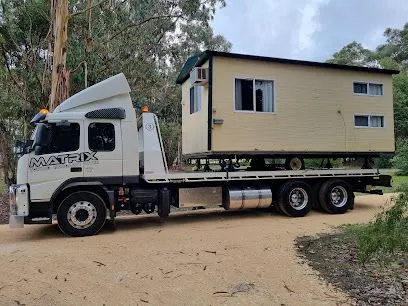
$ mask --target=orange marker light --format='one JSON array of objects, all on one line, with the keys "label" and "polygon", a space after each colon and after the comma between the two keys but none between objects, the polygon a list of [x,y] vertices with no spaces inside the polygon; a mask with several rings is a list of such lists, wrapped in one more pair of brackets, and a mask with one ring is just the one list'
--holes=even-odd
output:
[{"label": "orange marker light", "polygon": [[149,112],[148,105],[147,107],[146,105],[142,107],[142,112]]},{"label": "orange marker light", "polygon": [[39,113],[47,115],[49,112],[47,109],[41,109],[39,112]]}]

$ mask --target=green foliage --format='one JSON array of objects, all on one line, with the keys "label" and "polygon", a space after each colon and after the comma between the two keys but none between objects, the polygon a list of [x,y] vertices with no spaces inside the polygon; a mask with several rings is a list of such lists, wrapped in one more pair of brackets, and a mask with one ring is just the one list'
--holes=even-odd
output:
[{"label": "green foliage", "polygon": [[350,226],[347,232],[355,237],[357,245],[357,256],[362,263],[365,263],[374,257],[379,258],[385,258],[397,252],[408,252],[408,186],[406,185],[399,190],[401,193],[397,198],[394,205],[387,210],[385,210],[376,217],[375,220],[366,225]]},{"label": "green foliage", "polygon": [[[306,169],[312,169],[324,167],[327,165],[327,159],[306,159],[304,160]],[[333,168],[338,168],[342,166],[342,162],[341,159],[330,159],[330,164],[331,164]],[[323,161],[323,165],[322,163]]]},{"label": "green foliage", "polygon": [[[164,125],[167,145],[173,149],[176,137],[181,137],[178,127],[181,122],[181,88],[174,83],[180,67],[191,54],[208,49],[229,51],[232,45],[222,37],[213,33],[210,23],[216,10],[225,6],[225,0],[134,0],[120,1],[116,0],[104,1],[92,8],[90,20],[87,8],[87,0],[69,0],[69,14],[67,50],[67,68],[69,75],[71,95],[85,88],[85,79],[89,86],[117,73],[124,72],[132,90],[131,96],[135,106],[149,105],[150,109],[158,115],[159,119]],[[52,34],[50,30],[50,0],[0,0],[0,155],[4,156],[7,168],[5,178],[13,175],[10,171],[16,167],[10,157],[13,139],[29,135],[31,131],[28,122],[40,107],[46,106],[50,92],[50,78],[52,66]],[[166,148],[169,160],[174,157]],[[100,2],[93,0],[93,4]]]},{"label": "green foliage", "polygon": [[398,175],[408,175],[408,140],[404,139],[399,139],[397,142],[397,154],[391,159],[394,168],[398,169]]},{"label": "green foliage", "polygon": [[[71,69],[78,67],[71,75],[71,94],[84,89],[84,70],[81,63],[87,62],[89,86],[93,84],[115,74],[122,72],[126,75],[132,90],[131,96],[136,106],[148,105],[151,111],[156,113],[160,119],[181,123],[181,88],[174,83],[179,70],[186,59],[193,54],[206,49],[229,51],[232,45],[222,37],[214,34],[209,24],[214,15],[216,9],[225,5],[225,0],[177,0],[173,1],[163,0],[129,0],[127,1],[111,1],[105,5],[98,6],[93,9],[90,25],[87,14],[77,14],[70,18],[67,59],[67,66]],[[86,10],[86,1],[74,1],[71,5],[71,11],[78,12]]]},{"label": "green foliage", "polygon": [[357,43],[355,40],[344,47],[339,51],[333,54],[333,58],[326,61],[329,63],[333,63],[337,64],[348,65],[367,66],[371,64],[374,58],[373,52],[368,49],[364,48],[361,43]]},{"label": "green foliage", "polygon": [[379,58],[390,58],[399,64],[401,70],[408,70],[408,24],[407,22],[402,29],[394,29],[388,28],[385,30],[384,35],[387,38],[386,43],[377,47],[376,52]]},{"label": "green foliage", "polygon": [[392,168],[392,159],[394,156],[394,154],[392,153],[387,153],[385,154],[380,154],[382,155],[378,158],[376,158],[374,159],[375,163],[375,168],[384,169],[388,169]]},{"label": "green foliage", "polygon": [[171,166],[178,156],[179,149],[181,150],[180,144],[181,138],[181,125],[176,122],[160,122],[160,129],[167,161],[169,167]]},{"label": "green foliage", "polygon": [[399,137],[404,137],[404,138],[408,137],[408,72],[402,72],[393,78],[394,98],[394,108],[395,128],[396,136]]}]

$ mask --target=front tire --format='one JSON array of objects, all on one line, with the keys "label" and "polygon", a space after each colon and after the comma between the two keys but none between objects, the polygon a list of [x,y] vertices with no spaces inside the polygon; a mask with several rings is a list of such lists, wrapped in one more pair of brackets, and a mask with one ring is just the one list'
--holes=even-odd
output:
[{"label": "front tire", "polygon": [[312,207],[313,201],[313,192],[311,188],[307,183],[300,181],[289,181],[281,186],[279,190],[278,204],[281,211],[289,216],[296,217],[302,217],[309,213]]},{"label": "front tire", "polygon": [[87,191],[79,191],[71,194],[62,200],[57,212],[58,226],[63,233],[70,236],[78,237],[95,235],[101,230],[105,223],[106,219],[106,205],[100,196],[95,193]]}]

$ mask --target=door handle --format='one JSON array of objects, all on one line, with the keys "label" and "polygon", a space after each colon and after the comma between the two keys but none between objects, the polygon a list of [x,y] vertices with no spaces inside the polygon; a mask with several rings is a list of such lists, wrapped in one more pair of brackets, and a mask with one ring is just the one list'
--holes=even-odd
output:
[{"label": "door handle", "polygon": [[71,167],[70,170],[72,172],[82,172],[82,167]]}]

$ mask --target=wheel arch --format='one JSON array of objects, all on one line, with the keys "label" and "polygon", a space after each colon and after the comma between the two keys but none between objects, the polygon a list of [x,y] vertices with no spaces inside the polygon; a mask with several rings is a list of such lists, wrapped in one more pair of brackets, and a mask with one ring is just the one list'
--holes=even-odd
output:
[{"label": "wheel arch", "polygon": [[62,184],[54,193],[51,199],[51,204],[54,215],[57,211],[59,206],[64,198],[73,193],[79,191],[86,191],[93,192],[100,196],[104,202],[107,208],[109,208],[110,198],[102,183],[97,181],[93,182],[71,182]]}]

